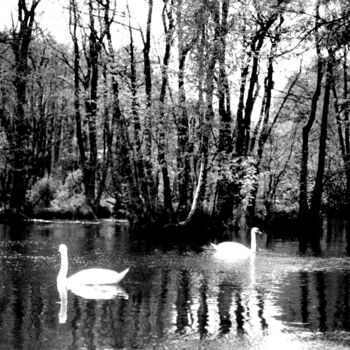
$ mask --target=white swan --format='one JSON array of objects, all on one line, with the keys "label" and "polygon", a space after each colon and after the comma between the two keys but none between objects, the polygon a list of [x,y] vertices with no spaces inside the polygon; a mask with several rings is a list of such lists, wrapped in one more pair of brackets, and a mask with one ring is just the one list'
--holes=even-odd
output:
[{"label": "white swan", "polygon": [[[74,294],[84,299],[91,300],[109,300],[117,298],[128,299],[128,294],[120,285],[116,284],[109,285],[105,284],[86,285],[70,284],[70,289]],[[58,315],[59,323],[63,324],[67,321],[68,301],[67,289],[67,285],[57,280],[57,288],[59,293],[60,303],[60,307]]]},{"label": "white swan", "polygon": [[256,226],[251,229],[251,244],[249,248],[239,243],[233,242],[223,242],[218,245],[211,243],[215,250],[214,257],[221,260],[230,261],[241,261],[255,255],[256,249],[256,233],[263,234]]},{"label": "white swan", "polygon": [[60,244],[59,249],[61,256],[61,265],[60,270],[57,277],[57,284],[61,286],[65,286],[69,289],[73,289],[77,286],[86,285],[107,285],[118,284],[125,276],[128,272],[129,268],[119,273],[115,271],[107,269],[97,268],[86,269],[76,273],[69,277],[67,277],[68,267],[68,259],[67,246],[64,244]]}]

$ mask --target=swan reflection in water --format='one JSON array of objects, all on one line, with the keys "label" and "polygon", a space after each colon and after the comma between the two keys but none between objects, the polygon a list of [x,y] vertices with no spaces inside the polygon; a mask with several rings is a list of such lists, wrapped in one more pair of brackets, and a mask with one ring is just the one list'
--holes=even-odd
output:
[{"label": "swan reflection in water", "polygon": [[218,244],[211,243],[211,247],[214,248],[214,253],[210,255],[213,259],[212,262],[216,267],[219,272],[214,279],[215,283],[218,287],[217,303],[219,319],[219,333],[223,335],[230,332],[232,327],[236,325],[236,330],[238,335],[244,334],[248,326],[247,321],[260,324],[262,332],[265,332],[268,326],[264,314],[264,306],[261,300],[262,296],[262,292],[256,278],[256,252],[257,248],[256,235],[262,233],[258,228],[254,227],[251,230],[250,248],[238,243],[229,241]]},{"label": "swan reflection in water", "polygon": [[[70,288],[71,292],[76,295],[84,299],[89,300],[111,300],[117,298],[128,299],[128,293],[119,285],[77,285]],[[58,282],[57,287],[59,294],[60,302],[59,319],[59,323],[61,324],[65,323],[67,319],[68,299],[68,291],[67,286],[63,285]]]},{"label": "swan reflection in water", "polygon": [[60,300],[59,323],[65,323],[67,318],[67,314],[68,298],[67,294],[68,288],[76,295],[88,300],[110,300],[118,297],[126,299],[128,298],[128,293],[118,284],[125,276],[129,270],[128,268],[119,273],[113,270],[96,268],[88,269],[83,270],[67,278],[68,266],[68,259],[67,246],[64,244],[60,244],[59,251],[61,255],[61,266],[57,278],[57,287],[59,294]]}]

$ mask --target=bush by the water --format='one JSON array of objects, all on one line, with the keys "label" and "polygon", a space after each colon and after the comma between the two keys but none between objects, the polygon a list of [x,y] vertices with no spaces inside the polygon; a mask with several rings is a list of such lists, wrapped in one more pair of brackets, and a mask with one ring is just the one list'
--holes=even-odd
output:
[{"label": "bush by the water", "polygon": [[93,218],[93,214],[91,208],[86,204],[86,200],[83,192],[82,175],[81,170],[77,170],[67,175],[63,183],[53,177],[47,176],[38,180],[28,192],[27,195],[27,204],[31,209],[33,216],[47,219],[58,218]]},{"label": "bush by the water", "polygon": [[49,207],[51,202],[55,197],[58,190],[61,185],[59,181],[54,178],[49,176],[46,176],[41,179],[39,179],[27,193],[27,204],[34,208],[44,208]]}]

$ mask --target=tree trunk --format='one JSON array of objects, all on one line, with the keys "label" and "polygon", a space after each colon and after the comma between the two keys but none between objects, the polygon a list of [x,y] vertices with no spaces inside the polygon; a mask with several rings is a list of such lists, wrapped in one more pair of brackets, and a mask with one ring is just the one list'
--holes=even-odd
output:
[{"label": "tree trunk", "polygon": [[133,35],[130,19],[130,11],[129,14],[129,30],[130,42],[129,46],[130,50],[130,69],[131,91],[132,97],[131,104],[131,108],[133,119],[133,127],[135,143],[134,147],[135,159],[135,170],[136,168],[135,180],[138,186],[140,195],[144,198],[146,202],[149,202],[149,198],[148,194],[147,183],[145,176],[145,172],[143,164],[142,151],[141,128],[141,124],[139,114],[139,107],[137,85],[137,76],[135,56],[135,51]]},{"label": "tree trunk", "polygon": [[151,30],[153,7],[153,0],[148,0],[149,5],[148,10],[146,32],[145,38],[142,34],[142,40],[144,45],[143,49],[144,69],[145,88],[146,98],[146,112],[144,126],[144,137],[145,151],[144,164],[146,172],[146,178],[148,190],[148,201],[147,205],[150,212],[154,212],[156,203],[157,191],[153,173],[153,169],[152,130],[152,118],[153,114],[152,109],[152,73],[150,56],[151,40]]},{"label": "tree trunk", "polygon": [[89,89],[85,103],[86,116],[88,124],[89,153],[89,157],[83,166],[83,175],[85,190],[86,202],[95,213],[99,203],[95,203],[96,195],[96,183],[97,161],[97,132],[96,128],[97,108],[97,90],[99,69],[99,63],[98,61],[100,49],[100,45],[97,38],[97,33],[95,27],[95,22],[94,18],[92,0],[89,0],[89,14],[90,20],[89,27],[90,33],[89,38],[88,67],[91,75],[85,85],[85,90]]},{"label": "tree trunk", "polygon": [[[339,102],[335,85],[334,77],[332,87],[334,99],[334,109],[335,107],[337,125],[340,147],[341,152],[343,160],[344,167],[344,171],[346,176],[346,195],[348,208],[350,208],[350,137],[349,114],[349,108],[348,103],[345,104],[343,112],[343,121],[340,116],[341,112],[341,106]],[[348,101],[348,67],[347,60],[348,52],[347,45],[344,46],[343,61],[343,101]]]},{"label": "tree trunk", "polygon": [[[116,155],[112,169],[113,175],[112,175],[115,188],[115,193],[116,201],[115,210],[118,210],[124,207],[124,197],[126,193],[128,197],[127,199],[128,203],[133,209],[132,216],[140,216],[144,211],[143,205],[148,205],[144,202],[144,198],[140,196],[141,194],[137,185],[136,175],[132,165],[132,158],[130,152],[130,143],[128,137],[128,131],[122,113],[120,105],[119,90],[119,84],[117,79],[117,75],[113,70],[115,63],[115,56],[110,29],[110,22],[108,15],[109,11],[107,6],[105,9],[105,34],[107,39],[108,49],[108,56],[111,73],[113,98],[112,113],[112,125],[116,130],[115,134],[116,136],[115,143]],[[123,189],[125,184],[129,184],[127,190]],[[109,1],[107,3],[109,6]]]},{"label": "tree trunk", "polygon": [[[163,18],[163,22],[165,30],[166,44],[162,67],[162,80],[159,99],[160,116],[159,125],[158,158],[159,164],[161,168],[162,177],[163,181],[164,205],[170,219],[170,221],[173,215],[172,198],[169,174],[165,154],[166,156],[166,144],[167,146],[165,128],[166,122],[165,105],[166,93],[166,89],[168,85],[168,65],[169,65],[171,49],[173,41],[174,28],[174,21],[172,15],[172,8],[167,9],[168,1],[164,1]],[[166,13],[168,24],[166,22],[165,13]],[[173,1],[169,6],[173,7]]]},{"label": "tree trunk", "polygon": [[[204,199],[206,190],[208,170],[207,168],[209,159],[209,143],[211,128],[211,124],[214,117],[213,103],[214,89],[214,78],[215,68],[218,58],[218,42],[220,31],[218,22],[216,21],[216,25],[214,31],[214,36],[212,46],[210,49],[210,54],[205,71],[205,88],[204,88],[206,100],[205,101],[204,117],[202,119],[200,154],[200,171],[194,195],[190,212],[184,222],[181,222],[182,225],[187,225],[193,220],[197,213],[203,210]],[[214,20],[218,18],[218,10],[217,5],[211,9]],[[205,46],[206,42],[204,35],[204,27],[200,44]],[[201,102],[203,98],[200,84],[199,93],[199,99]],[[204,46],[199,49],[204,51]],[[202,66],[202,62],[200,62],[200,67]],[[202,75],[198,77],[201,79]]]},{"label": "tree trunk", "polygon": [[218,58],[219,68],[218,91],[220,123],[219,140],[219,152],[223,152],[230,153],[232,150],[232,135],[231,126],[232,122],[231,113],[230,89],[226,69],[226,38],[228,31],[228,23],[227,23],[229,4],[229,0],[224,0],[222,3],[221,18],[219,40],[219,49]]},{"label": "tree trunk", "polygon": [[180,220],[184,219],[184,215],[187,215],[190,203],[189,202],[189,191],[191,166],[190,161],[190,145],[188,117],[186,104],[185,75],[185,64],[188,52],[189,52],[192,46],[192,42],[186,44],[184,37],[182,5],[182,0],[178,0],[177,6],[178,42],[179,61],[178,64],[178,145],[177,166],[179,175],[178,176],[178,190],[179,202],[177,212]]},{"label": "tree trunk", "polygon": [[308,216],[309,209],[307,189],[308,185],[307,176],[308,178],[308,167],[309,145],[309,135],[315,119],[316,115],[318,101],[321,91],[321,86],[323,75],[323,60],[321,56],[321,52],[319,44],[319,36],[317,31],[319,19],[319,3],[316,9],[316,22],[315,29],[316,27],[315,38],[316,42],[317,62],[317,72],[316,85],[314,93],[312,99],[311,108],[309,118],[306,124],[303,128],[302,133],[302,145],[300,170],[299,189],[299,215],[301,219]]},{"label": "tree trunk", "polygon": [[227,24],[229,0],[222,1],[221,12],[221,20],[218,11],[215,15],[214,21],[219,26],[218,31],[219,35],[218,40],[218,54],[219,74],[217,90],[218,88],[218,110],[220,118],[220,124],[218,146],[218,167],[220,175],[216,185],[216,197],[215,202],[214,211],[224,222],[232,213],[232,197],[233,193],[231,184],[227,177],[227,171],[231,171],[227,167],[226,163],[229,162],[228,158],[230,158],[233,147],[232,142],[232,134],[231,125],[232,123],[230,93],[229,84],[226,69],[226,38],[228,31],[228,22]]},{"label": "tree trunk", "polygon": [[31,139],[31,127],[25,111],[27,103],[27,97],[26,92],[27,88],[28,66],[28,58],[29,48],[32,38],[32,32],[34,24],[35,12],[40,0],[32,1],[30,9],[23,0],[18,0],[18,19],[20,23],[18,33],[13,27],[13,35],[12,48],[15,58],[15,74],[14,81],[16,101],[16,107],[13,119],[13,128],[12,135],[9,136],[9,141],[12,142],[11,147],[13,151],[12,158],[10,162],[11,166],[12,187],[10,201],[10,208],[19,214],[24,203],[27,185],[31,175],[31,161],[30,157]]},{"label": "tree trunk", "polygon": [[[237,122],[235,130],[235,134],[236,138],[235,143],[235,151],[238,156],[246,156],[249,148],[250,139],[251,117],[257,94],[258,73],[260,52],[269,30],[279,16],[277,9],[276,12],[271,15],[266,22],[260,23],[260,28],[256,32],[251,41],[247,47],[246,60],[241,71],[241,81],[239,99],[237,114]],[[251,71],[246,101],[244,103],[244,99],[251,60],[252,60],[251,67]]]},{"label": "tree trunk", "polygon": [[324,93],[323,109],[322,113],[321,128],[319,148],[318,167],[316,177],[315,184],[311,201],[310,212],[312,218],[318,218],[320,212],[322,200],[323,186],[323,180],[325,163],[326,153],[327,134],[328,120],[330,97],[330,92],[332,84],[333,58],[330,53],[327,64],[327,72]]},{"label": "tree trunk", "polygon": [[79,152],[80,163],[82,167],[86,160],[85,147],[84,143],[85,143],[86,136],[82,128],[82,124],[80,106],[80,78],[79,74],[80,70],[80,51],[77,34],[78,20],[77,5],[75,0],[71,0],[70,7],[70,30],[73,43],[74,59],[74,63],[73,67],[74,71],[74,108],[76,128],[76,133],[77,141]]}]

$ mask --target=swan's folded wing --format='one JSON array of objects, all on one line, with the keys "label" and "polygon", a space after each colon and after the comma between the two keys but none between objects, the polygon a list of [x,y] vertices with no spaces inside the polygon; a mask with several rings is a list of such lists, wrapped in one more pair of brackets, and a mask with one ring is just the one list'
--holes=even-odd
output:
[{"label": "swan's folded wing", "polygon": [[90,269],[86,269],[79,272],[69,277],[68,280],[69,285],[77,284],[78,285],[95,285],[112,284],[116,284],[120,282],[125,276],[130,269],[126,269],[119,273],[115,271],[107,269],[92,268]]}]

